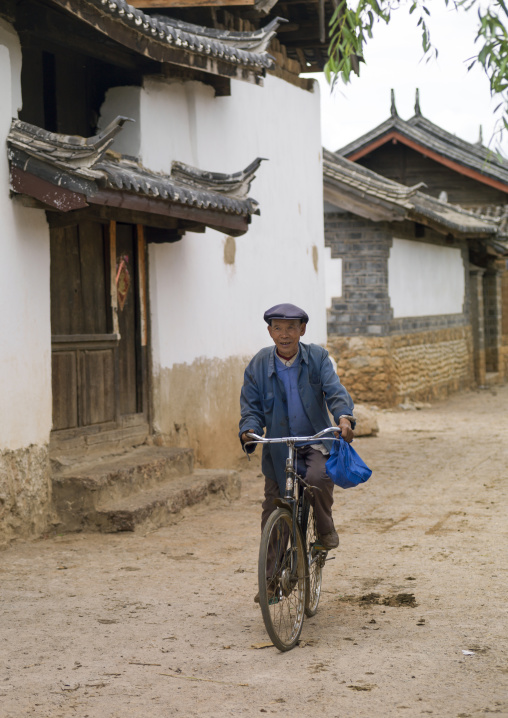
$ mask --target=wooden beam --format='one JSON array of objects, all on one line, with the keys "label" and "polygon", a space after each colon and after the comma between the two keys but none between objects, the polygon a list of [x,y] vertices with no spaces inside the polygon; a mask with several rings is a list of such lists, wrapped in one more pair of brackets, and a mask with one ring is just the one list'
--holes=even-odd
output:
[{"label": "wooden beam", "polygon": [[202,209],[136,194],[104,189],[93,195],[85,196],[55,185],[12,166],[11,171],[11,185],[13,190],[19,194],[34,198],[43,204],[43,208],[59,213],[70,213],[66,219],[53,218],[53,226],[69,226],[83,219],[85,215],[83,208],[87,208],[87,213],[93,218],[109,222],[110,236],[116,238],[116,220],[130,223],[149,225],[169,229],[177,229],[180,225],[180,220],[187,220],[202,226],[209,226],[224,232],[242,234],[247,231],[250,217],[216,210]]},{"label": "wooden beam", "polygon": [[138,223],[137,228],[138,263],[139,271],[139,285],[138,289],[139,293],[140,321],[141,347],[147,347],[147,302],[146,279],[146,245],[144,235],[144,226]]},{"label": "wooden beam", "polygon": [[116,277],[117,270],[116,265],[116,223],[113,219],[109,224],[109,239],[110,261],[110,296],[112,315],[112,323],[113,333],[118,335],[120,338],[118,311],[118,301]]},{"label": "wooden beam", "polygon": [[[47,211],[48,221],[52,227],[58,227],[71,226],[86,220],[97,221],[107,225],[112,219],[127,224],[142,224],[146,227],[153,227],[164,230],[175,231],[181,226],[181,222],[175,218],[157,214],[153,214],[123,208],[111,207],[104,205],[91,205],[86,209],[73,211],[63,214],[52,211]],[[38,208],[42,208],[47,209],[47,206],[38,205]],[[28,206],[35,206],[31,204]]]},{"label": "wooden beam", "polygon": [[10,173],[11,187],[16,193],[27,195],[38,200],[48,207],[52,207],[61,212],[66,212],[89,206],[83,194],[77,193],[65,188],[57,186],[36,176],[12,166],[11,167]]},{"label": "wooden beam", "polygon": [[135,1],[130,3],[136,8],[142,9],[149,8],[163,8],[186,7],[190,7],[194,8],[198,7],[221,6],[251,6],[255,4],[256,0],[133,0]]},{"label": "wooden beam", "polygon": [[245,216],[228,213],[216,210],[202,209],[136,194],[131,194],[121,191],[103,189],[92,196],[86,197],[91,204],[97,204],[124,209],[128,209],[150,213],[187,220],[191,220],[197,223],[229,232],[236,230],[242,233],[247,231],[249,218]]}]

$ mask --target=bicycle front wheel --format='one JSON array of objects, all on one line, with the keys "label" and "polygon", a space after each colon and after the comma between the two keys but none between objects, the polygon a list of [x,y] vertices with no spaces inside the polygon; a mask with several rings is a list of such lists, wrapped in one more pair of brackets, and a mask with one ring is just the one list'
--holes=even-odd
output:
[{"label": "bicycle front wheel", "polygon": [[261,539],[258,568],[259,600],[263,618],[268,634],[275,646],[281,651],[291,650],[298,642],[301,632],[304,618],[306,586],[306,571],[304,547],[300,529],[296,530],[296,541],[293,534],[291,513],[285,509],[277,509],[270,516],[264,528]]},{"label": "bicycle front wheel", "polygon": [[309,618],[316,614],[320,598],[322,579],[322,573],[326,552],[322,548],[318,548],[318,535],[316,527],[314,512],[312,505],[308,504],[309,508],[306,527],[305,545],[307,564],[307,579],[305,603],[305,613]]}]

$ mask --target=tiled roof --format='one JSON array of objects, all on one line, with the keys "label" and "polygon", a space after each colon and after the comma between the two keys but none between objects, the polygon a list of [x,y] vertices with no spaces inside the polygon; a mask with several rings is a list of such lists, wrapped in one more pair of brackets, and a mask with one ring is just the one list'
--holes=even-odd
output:
[{"label": "tiled roof", "polygon": [[377,143],[385,136],[395,132],[413,142],[463,166],[474,170],[480,174],[508,185],[508,161],[482,145],[469,143],[463,140],[432,123],[418,112],[407,121],[401,119],[396,113],[392,111],[392,116],[377,127],[345,146],[337,150],[335,154],[342,157],[351,157],[360,151],[368,148],[370,144]]},{"label": "tiled roof", "polygon": [[[130,5],[124,0],[50,0],[54,3],[100,31],[137,52],[162,62],[171,62],[193,66],[200,70],[212,72],[217,71],[217,66],[209,63],[224,63],[260,74],[274,66],[274,58],[269,54],[267,49],[282,20],[276,17],[264,27],[257,30],[243,32],[213,29],[185,22],[162,15],[150,15]],[[187,61],[179,62],[175,55],[178,50],[187,56]],[[122,28],[129,31],[127,35],[121,32]],[[237,77],[247,79],[239,73]]]},{"label": "tiled roof", "polygon": [[262,160],[258,158],[242,172],[231,174],[222,174],[206,172],[174,161],[170,175],[154,172],[144,167],[134,158],[125,157],[111,151],[109,147],[127,119],[120,116],[98,135],[88,138],[51,133],[19,120],[13,120],[7,140],[10,165],[55,185],[83,195],[91,204],[102,189],[126,192],[182,205],[248,217],[253,214],[259,214],[258,202],[248,196],[250,185]]},{"label": "tiled roof", "polygon": [[356,163],[324,149],[323,164],[325,191],[325,199],[346,210],[376,221],[400,221],[407,219],[429,225],[458,236],[469,237],[496,237],[499,230],[499,219],[481,216],[429,196],[420,191],[422,184],[408,187],[373,172]]}]

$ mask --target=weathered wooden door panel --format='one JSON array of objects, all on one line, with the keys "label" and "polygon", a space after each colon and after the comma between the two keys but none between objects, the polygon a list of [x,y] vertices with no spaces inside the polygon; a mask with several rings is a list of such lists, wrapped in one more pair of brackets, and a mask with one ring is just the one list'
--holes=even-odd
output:
[{"label": "weathered wooden door panel", "polygon": [[115,392],[114,388],[115,372],[114,349],[105,349],[103,350],[92,350],[79,352],[80,379],[81,389],[81,425],[89,426],[115,420]]},{"label": "weathered wooden door panel", "polygon": [[51,230],[51,319],[53,335],[104,334],[111,330],[109,318],[110,310],[110,302],[106,292],[108,268],[106,262],[105,241],[103,225],[93,222],[83,222],[78,225]]},{"label": "weathered wooden door panel", "polygon": [[53,431],[73,430],[78,431],[101,426],[109,430],[113,427],[124,427],[126,418],[146,421],[146,391],[143,353],[146,349],[146,286],[144,253],[145,247],[141,228],[132,225],[112,223],[108,226],[90,220],[73,226],[53,227],[51,231],[51,305],[53,368]]},{"label": "weathered wooden door panel", "polygon": [[53,352],[52,357],[53,414],[53,429],[57,430],[74,428],[78,426],[77,375],[76,351],[63,351],[57,353]]}]

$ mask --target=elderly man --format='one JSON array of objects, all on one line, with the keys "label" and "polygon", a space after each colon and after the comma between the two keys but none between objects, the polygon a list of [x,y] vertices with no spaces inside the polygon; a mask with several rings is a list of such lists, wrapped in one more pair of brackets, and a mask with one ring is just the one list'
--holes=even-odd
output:
[{"label": "elderly man", "polygon": [[[266,426],[266,437],[301,436],[313,435],[331,425],[327,406],[347,443],[354,438],[353,403],[347,391],[341,384],[326,350],[315,344],[305,344],[299,341],[304,336],[309,318],[303,310],[293,304],[279,304],[266,311],[264,315],[274,347],[267,347],[257,353],[246,368],[241,396],[240,438],[243,445],[248,440],[247,433],[252,432],[261,435]],[[314,492],[314,510],[320,542],[327,549],[337,548],[339,541],[332,517],[333,485],[325,470],[329,450],[321,443],[301,447],[298,453],[305,461],[307,483],[320,489]],[[262,468],[265,479],[265,497],[262,507],[262,530],[274,506],[274,499],[284,495],[286,446],[282,444],[263,445]],[[249,454],[255,449],[255,445],[244,447]]]}]

